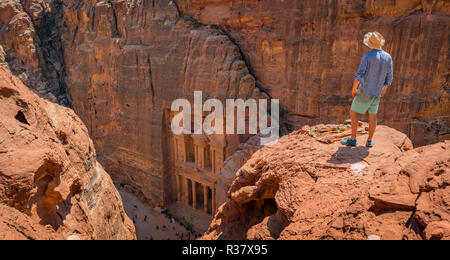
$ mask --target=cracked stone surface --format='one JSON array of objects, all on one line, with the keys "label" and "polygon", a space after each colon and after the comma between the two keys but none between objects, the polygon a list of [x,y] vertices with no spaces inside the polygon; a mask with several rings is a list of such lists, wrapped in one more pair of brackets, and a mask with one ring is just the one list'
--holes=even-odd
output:
[{"label": "cracked stone surface", "polygon": [[133,224],[124,211],[121,199],[110,177],[97,161],[94,146],[88,135],[87,128],[72,110],[40,98],[30,90],[7,70],[0,67],[0,239],[65,239],[74,235],[84,240],[93,239],[135,239],[135,230]]},{"label": "cracked stone surface", "polygon": [[[337,143],[328,145],[318,142],[309,135],[311,129],[307,127],[282,138],[277,144],[263,148],[255,153],[239,171],[228,193],[228,201],[221,206],[203,239],[254,239],[365,239],[376,236],[383,240],[417,239],[446,236],[446,225],[430,224],[450,220],[450,167],[450,141],[413,149],[411,142],[404,134],[385,126],[379,126],[374,138],[375,144],[374,148],[358,147],[345,147]],[[355,175],[352,165],[362,163],[367,166]],[[366,136],[359,136],[358,143],[365,143]],[[429,233],[423,233],[425,228],[429,229]]]}]

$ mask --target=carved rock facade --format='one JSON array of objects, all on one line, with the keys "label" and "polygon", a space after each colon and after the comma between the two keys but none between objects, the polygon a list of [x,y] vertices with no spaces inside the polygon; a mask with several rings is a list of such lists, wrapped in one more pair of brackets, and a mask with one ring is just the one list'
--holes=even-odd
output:
[{"label": "carved rock facade", "polygon": [[215,199],[217,180],[224,161],[237,150],[240,142],[246,142],[246,137],[229,135],[217,136],[173,135],[170,126],[174,114],[170,111],[172,101],[184,97],[193,103],[194,91],[202,91],[203,99],[216,98],[225,103],[225,99],[268,98],[255,85],[255,81],[243,60],[239,49],[226,34],[216,28],[199,24],[189,17],[181,14],[173,1],[113,1],[107,4],[95,1],[75,2],[66,0],[63,12],[66,27],[63,32],[63,43],[65,55],[68,91],[71,95],[74,109],[87,124],[99,154],[99,159],[112,175],[115,182],[128,188],[151,204],[157,206],[167,206],[177,201],[207,215],[212,215],[218,206]]}]

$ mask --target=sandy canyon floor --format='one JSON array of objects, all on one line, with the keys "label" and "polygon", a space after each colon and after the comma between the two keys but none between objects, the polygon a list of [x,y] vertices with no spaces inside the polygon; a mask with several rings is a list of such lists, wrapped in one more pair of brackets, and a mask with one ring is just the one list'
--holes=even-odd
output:
[{"label": "sandy canyon floor", "polygon": [[[173,204],[166,209],[156,208],[150,206],[142,202],[134,195],[122,188],[118,188],[118,189],[123,201],[125,211],[135,225],[137,240],[191,240],[198,239],[208,229],[211,219],[207,219],[184,207],[178,204]],[[180,218],[176,216],[183,216]]]}]

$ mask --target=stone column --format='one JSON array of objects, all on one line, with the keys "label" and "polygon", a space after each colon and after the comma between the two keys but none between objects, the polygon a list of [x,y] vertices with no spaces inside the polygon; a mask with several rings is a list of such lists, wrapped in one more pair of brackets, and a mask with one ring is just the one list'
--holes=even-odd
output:
[{"label": "stone column", "polygon": [[224,148],[220,146],[211,146],[211,151],[212,157],[211,155],[212,165],[212,172],[215,174],[219,174],[223,166],[224,156]]},{"label": "stone column", "polygon": [[188,188],[188,182],[187,178],[183,177],[184,194],[183,193],[184,201],[185,205],[188,206],[189,206],[189,196],[188,191],[189,193]]},{"label": "stone column", "polygon": [[180,177],[177,173],[176,177],[176,181],[177,193],[177,202],[181,202],[181,193],[182,189],[181,186]]},{"label": "stone column", "polygon": [[198,145],[194,142],[194,157],[195,165],[199,166],[199,158],[200,160],[199,153],[199,149]]},{"label": "stone column", "polygon": [[205,168],[204,148],[201,143],[199,143],[197,144],[198,154],[198,162],[197,166],[201,168]]},{"label": "stone column", "polygon": [[196,196],[196,183],[195,181],[191,181],[192,185],[192,189],[193,201],[193,207],[195,210],[197,205]]},{"label": "stone column", "polygon": [[208,142],[207,144],[208,138],[202,135],[194,135],[193,137],[196,154],[196,160],[195,158],[196,166],[202,168],[206,168],[206,153]]},{"label": "stone column", "polygon": [[216,198],[215,189],[215,185],[214,183],[212,190],[211,189],[212,193],[212,213],[213,217],[215,215],[216,207]]},{"label": "stone column", "polygon": [[204,211],[207,215],[208,211],[208,187],[207,185],[203,185],[204,191]]},{"label": "stone column", "polygon": [[216,151],[215,149],[211,147],[211,152],[210,150],[211,154],[212,168],[212,173],[215,174],[217,166],[216,165],[217,161],[216,163]]},{"label": "stone column", "polygon": [[175,148],[175,157],[178,161],[182,162],[186,162],[187,160],[187,154],[186,139],[187,137],[183,135],[176,135],[174,136]]}]

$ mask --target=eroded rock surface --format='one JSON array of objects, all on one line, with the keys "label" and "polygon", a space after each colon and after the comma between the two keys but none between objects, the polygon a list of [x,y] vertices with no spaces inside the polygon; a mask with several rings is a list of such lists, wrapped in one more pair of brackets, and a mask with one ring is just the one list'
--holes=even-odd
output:
[{"label": "eroded rock surface", "polygon": [[[261,149],[239,170],[228,194],[229,200],[220,207],[204,239],[366,239],[377,236],[381,239],[417,239],[446,236],[446,224],[430,224],[450,220],[450,168],[450,141],[414,149],[406,135],[385,126],[380,126],[375,136],[375,147],[369,149],[362,146],[351,148],[336,143],[330,145],[319,143],[310,136],[308,127],[284,137],[275,145]],[[362,136],[357,138],[360,144],[364,144],[367,136]],[[424,234],[423,230],[428,227],[429,231]]]},{"label": "eroded rock surface", "polygon": [[32,92],[17,78],[4,68],[0,68],[0,180],[1,226],[3,239],[65,239],[74,235],[82,239],[135,239],[134,226],[124,212],[121,199],[109,176],[97,161],[94,146],[83,123],[73,111],[40,98]]},{"label": "eroded rock surface", "polygon": [[[340,122],[348,117],[351,85],[362,54],[368,50],[360,43],[363,33],[377,29],[387,38],[386,50],[394,56],[395,80],[381,106],[380,117],[382,123],[406,133],[417,146],[449,139],[449,88],[448,84],[449,2],[441,0],[354,1],[342,0],[332,2],[311,0],[293,1],[249,0],[174,0],[166,1],[126,0],[5,0],[0,2],[0,67],[7,67],[35,92],[51,101],[71,106],[87,126],[98,153],[98,159],[111,175],[116,184],[122,186],[153,206],[166,206],[175,201],[176,186],[172,169],[174,159],[169,124],[171,102],[178,98],[192,99],[194,90],[203,91],[203,98],[276,98],[281,100],[283,122],[288,130],[324,122]],[[217,199],[222,203],[234,173],[249,157],[253,151],[238,148],[242,138],[228,136],[223,140],[226,163],[217,186]],[[406,213],[416,208],[417,195],[405,193],[409,188],[404,182],[410,177],[394,175],[393,180],[402,184],[394,188],[398,195],[386,195],[384,186],[370,188],[371,200],[385,207],[401,207]],[[358,171],[366,167],[363,161],[351,166]],[[436,197],[419,197],[424,206]],[[423,213],[427,221],[435,220],[434,214]],[[430,210],[423,206],[417,214]]]},{"label": "eroded rock surface", "polygon": [[224,163],[224,165],[220,172],[218,179],[216,190],[216,200],[217,205],[221,205],[226,202],[227,198],[227,194],[233,181],[235,180],[236,174],[239,170],[251,157],[256,151],[262,148],[259,134],[251,138],[246,142],[239,145],[239,149],[235,153],[228,157]]},{"label": "eroded rock surface", "polygon": [[65,91],[63,53],[61,47],[61,26],[62,22],[60,6],[58,1],[34,0],[4,0],[0,2],[0,44],[4,50],[4,57],[0,47],[0,63],[2,63],[2,56],[5,63],[7,63],[13,74],[39,95],[53,102],[57,102],[66,106],[70,105],[70,100]]},{"label": "eroded rock surface", "polygon": [[443,221],[439,222],[434,222],[428,225],[424,232],[424,235],[426,239],[431,240],[450,240],[450,223],[447,221]]},{"label": "eroded rock surface", "polygon": [[35,221],[30,217],[15,209],[2,204],[0,204],[0,240],[62,240],[63,238],[60,234],[56,233],[51,227],[45,227],[41,225]]},{"label": "eroded rock surface", "polygon": [[265,90],[274,98],[279,98],[287,112],[286,121],[294,125],[315,124],[322,122],[340,122],[347,119],[349,106],[351,102],[351,86],[362,55],[369,50],[362,43],[362,36],[369,31],[379,31],[388,39],[384,49],[393,55],[395,80],[384,99],[380,108],[380,116],[385,124],[407,134],[416,146],[449,139],[449,94],[448,71],[449,44],[450,2],[443,0],[351,1],[347,0],[331,1],[304,0],[294,1],[250,0],[243,1],[227,0],[176,0],[182,12],[191,16],[201,23],[219,26],[229,34],[240,47],[257,81],[257,85]]},{"label": "eroded rock surface", "polygon": [[[118,185],[127,185],[130,190],[154,206],[166,206],[176,198],[175,177],[170,173],[174,157],[171,149],[170,110],[172,102],[178,98],[185,98],[193,102],[194,90],[202,91],[204,100],[211,98],[217,98],[223,101],[227,98],[268,98],[255,87],[255,79],[249,72],[237,46],[224,34],[215,28],[200,25],[190,18],[181,15],[173,1],[112,1],[108,4],[91,0],[80,2],[65,0],[63,13],[66,26],[63,33],[63,42],[67,76],[66,80],[68,88],[73,100],[73,107],[89,129],[99,155],[99,160],[105,167]],[[226,146],[225,155],[229,156],[236,151],[239,137],[234,136],[224,140]]]}]

